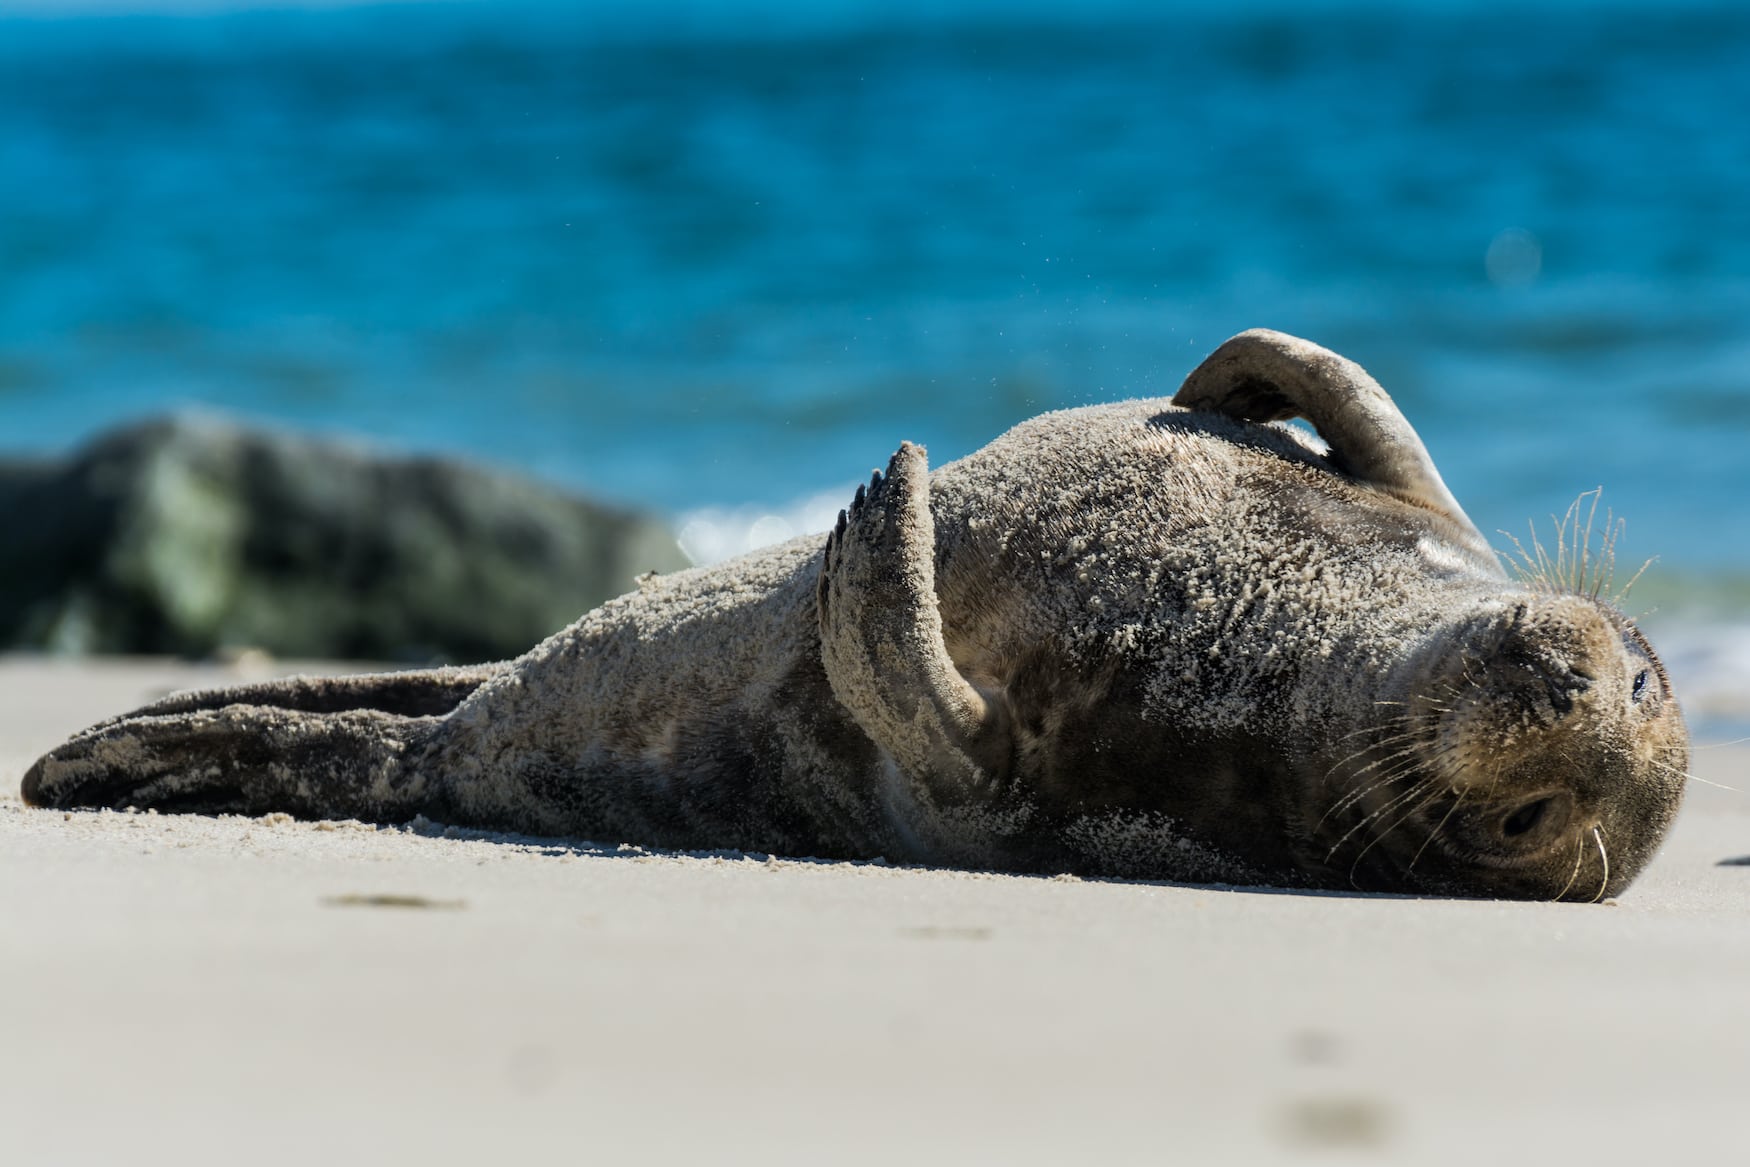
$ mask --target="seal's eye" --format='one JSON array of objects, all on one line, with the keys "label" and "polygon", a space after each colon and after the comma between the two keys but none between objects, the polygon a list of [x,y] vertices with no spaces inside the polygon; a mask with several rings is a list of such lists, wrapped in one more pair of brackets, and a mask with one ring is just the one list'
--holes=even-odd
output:
[{"label": "seal's eye", "polygon": [[1637,703],[1643,700],[1646,694],[1646,689],[1649,678],[1649,672],[1643,669],[1635,677],[1632,684],[1631,700]]}]

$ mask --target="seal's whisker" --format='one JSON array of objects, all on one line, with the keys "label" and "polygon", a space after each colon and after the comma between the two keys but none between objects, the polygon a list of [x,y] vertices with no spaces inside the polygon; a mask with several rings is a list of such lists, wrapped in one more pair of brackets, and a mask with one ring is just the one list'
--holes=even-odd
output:
[{"label": "seal's whisker", "polygon": [[1356,772],[1351,778],[1357,780],[1377,767],[1381,769],[1381,776],[1369,785],[1356,787],[1340,797],[1315,824],[1315,828],[1322,825],[1330,816],[1351,806],[1376,789],[1399,780],[1414,770],[1417,754],[1414,748],[1407,747],[1379,759],[1362,770]]},{"label": "seal's whisker", "polygon": [[[1346,764],[1375,750],[1396,746],[1400,747],[1421,737],[1420,727],[1415,727],[1368,743],[1337,760],[1327,769],[1327,777]],[[1391,752],[1395,754],[1403,752],[1401,748]],[[1366,773],[1365,769],[1358,773]]]},{"label": "seal's whisker", "polygon": [[1603,579],[1614,562],[1613,539],[1609,533],[1611,514],[1607,511],[1604,543],[1597,561],[1592,561],[1590,555],[1594,522],[1602,493],[1602,487],[1592,493],[1592,500],[1583,531],[1576,529],[1577,579],[1578,586],[1574,589],[1596,600]]},{"label": "seal's whisker", "polygon": [[[1406,796],[1412,795],[1422,786],[1432,780],[1424,778],[1411,786],[1407,792],[1401,793],[1381,807],[1365,815],[1348,829],[1331,847],[1326,856],[1327,861],[1334,857],[1337,850],[1352,836],[1382,814],[1387,812]],[[1369,787],[1362,794],[1368,793],[1399,779],[1407,775],[1408,770],[1389,779],[1383,780]]]},{"label": "seal's whisker", "polygon": [[1505,557],[1508,565],[1522,582],[1536,590],[1557,591],[1554,566],[1541,541],[1535,523],[1528,523],[1528,537],[1531,542],[1530,550],[1516,535],[1504,530],[1497,531],[1512,542],[1517,560],[1510,555]]},{"label": "seal's whisker", "polygon": [[[1450,711],[1425,696],[1419,696],[1412,701],[1386,700],[1376,700],[1373,704],[1377,707],[1395,707],[1405,710],[1393,720],[1408,721],[1414,718],[1418,709],[1431,707],[1444,712]],[[1354,732],[1359,733],[1371,732],[1378,727],[1368,727]]]},{"label": "seal's whisker", "polygon": [[1438,798],[1439,794],[1438,789],[1428,790],[1427,796],[1409,807],[1389,827],[1377,833],[1357,855],[1352,862],[1349,874],[1351,886],[1360,889],[1355,877],[1361,862],[1372,849],[1411,819],[1415,814]]},{"label": "seal's whisker", "polygon": [[[1520,581],[1538,592],[1553,593],[1567,592],[1597,601],[1610,589],[1615,574],[1616,546],[1627,525],[1607,507],[1601,527],[1596,514],[1601,504],[1602,487],[1579,494],[1559,519],[1554,513],[1549,516],[1555,535],[1554,553],[1542,540],[1535,522],[1527,524],[1529,544],[1507,531],[1499,531],[1512,545],[1512,551],[1501,556],[1507,566]],[[1612,594],[1611,603],[1619,605],[1653,560],[1648,560],[1623,587]]]},{"label": "seal's whisker", "polygon": [[[1598,508],[1603,497],[1603,487],[1581,493],[1558,519],[1552,513],[1549,520],[1556,531],[1554,554],[1537,532],[1537,522],[1526,525],[1530,546],[1506,529],[1499,532],[1512,542],[1512,552],[1501,556],[1504,563],[1530,590],[1553,594],[1563,591],[1597,600],[1610,588],[1617,560],[1617,542],[1627,524],[1606,508],[1603,527],[1598,526]],[[1638,572],[1614,596],[1614,602],[1621,602],[1642,572]]]},{"label": "seal's whisker", "polygon": [[1437,708],[1439,712],[1449,714],[1455,712],[1459,704],[1467,695],[1451,686],[1441,686],[1446,691],[1438,693],[1438,698],[1445,703],[1436,704],[1436,694],[1431,694],[1427,699],[1431,706]]},{"label": "seal's whisker", "polygon": [[1415,728],[1394,734],[1377,741],[1372,741],[1334,761],[1325,771],[1327,781],[1340,769],[1352,761],[1365,756],[1372,751],[1385,749],[1387,752],[1349,776],[1351,780],[1358,778],[1374,769],[1410,752],[1421,735]]},{"label": "seal's whisker", "polygon": [[1585,856],[1584,843],[1585,833],[1577,833],[1576,838],[1576,857],[1574,867],[1569,880],[1560,891],[1553,896],[1550,902],[1560,902],[1577,880]]},{"label": "seal's whisker", "polygon": [[[1338,745],[1363,735],[1374,734],[1381,734],[1397,728],[1413,725],[1413,719],[1407,714],[1389,719],[1380,726],[1366,726],[1343,735],[1335,740]],[[1369,744],[1381,744],[1377,741]]]},{"label": "seal's whisker", "polygon": [[[1566,546],[1568,572],[1564,582],[1568,590],[1577,593],[1583,590],[1588,561],[1589,540],[1592,520],[1589,514],[1583,533],[1579,524],[1579,511],[1586,496],[1582,494],[1570,506],[1564,518],[1564,527],[1559,533],[1563,538],[1558,544],[1558,553]],[[1601,489],[1593,493],[1593,513],[1595,513]],[[1567,524],[1572,522],[1571,535]]]},{"label": "seal's whisker", "polygon": [[[1372,791],[1396,781],[1412,770],[1413,755],[1406,750],[1376,763],[1366,769],[1351,776],[1357,784],[1335,801],[1325,815],[1320,817],[1319,826],[1330,814],[1342,811]],[[1369,777],[1373,778],[1367,785],[1359,785],[1361,780]],[[1377,774],[1372,773],[1376,768]]]},{"label": "seal's whisker", "polygon": [[1433,778],[1424,778],[1357,822],[1336,841],[1327,853],[1326,860],[1332,859],[1344,843],[1369,824],[1387,814],[1408,800],[1417,797],[1425,790],[1436,785]]},{"label": "seal's whisker", "polygon": [[1624,585],[1613,593],[1609,602],[1614,606],[1620,606],[1627,597],[1634,586],[1650,567],[1656,562],[1658,557],[1654,556],[1645,560]]},{"label": "seal's whisker", "polygon": [[1458,797],[1442,818],[1430,832],[1427,838],[1415,854],[1405,869],[1406,873],[1412,870],[1422,855],[1462,804],[1468,792],[1461,791]]},{"label": "seal's whisker", "polygon": [[[1431,700],[1436,696],[1444,697],[1455,701],[1464,699],[1468,694],[1468,690],[1462,689],[1451,680],[1442,678],[1430,682],[1429,687],[1422,692],[1422,699]],[[1471,685],[1474,689],[1474,680]]]},{"label": "seal's whisker", "polygon": [[1649,759],[1650,764],[1669,773],[1687,780],[1735,793],[1743,793],[1739,789],[1725,784],[1702,778],[1690,772],[1653,759]]},{"label": "seal's whisker", "polygon": [[1454,711],[1454,706],[1446,702],[1459,700],[1464,694],[1449,684],[1439,683],[1435,686],[1418,693],[1412,703],[1406,703],[1406,708],[1411,711],[1400,716],[1404,718],[1417,717],[1429,710],[1440,713],[1450,713]]},{"label": "seal's whisker", "polygon": [[1599,890],[1597,894],[1589,901],[1595,903],[1602,899],[1608,886],[1610,866],[1600,827],[1595,825],[1592,829],[1592,834],[1598,846],[1603,868]]},{"label": "seal's whisker", "polygon": [[1352,807],[1374,791],[1401,780],[1414,772],[1413,756],[1405,755],[1397,760],[1402,764],[1373,783],[1349,792],[1332,805],[1313,826],[1315,830],[1320,827],[1333,815]]}]

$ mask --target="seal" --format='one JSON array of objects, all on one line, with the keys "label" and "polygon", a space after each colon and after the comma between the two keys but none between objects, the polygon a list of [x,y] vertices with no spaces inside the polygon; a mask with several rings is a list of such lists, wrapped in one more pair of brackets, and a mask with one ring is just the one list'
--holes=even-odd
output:
[{"label": "seal", "polygon": [[[1664,670],[1644,636],[1594,589],[1511,578],[1441,480],[1422,443],[1382,389],[1357,365],[1307,341],[1259,329],[1231,338],[1190,374],[1176,396],[1043,414],[931,475],[922,449],[907,442],[840,515],[836,529],[713,567],[648,578],[514,661],[475,668],[280,682],[177,696],[84,731],[37,762],[22,783],[30,804],[403,820],[419,815],[458,825],[679,849],[722,849],[1033,872],[1520,898],[1594,900],[1620,892],[1650,860],[1683,796],[1688,737]],[[1306,418],[1324,441],[1277,422]]]}]

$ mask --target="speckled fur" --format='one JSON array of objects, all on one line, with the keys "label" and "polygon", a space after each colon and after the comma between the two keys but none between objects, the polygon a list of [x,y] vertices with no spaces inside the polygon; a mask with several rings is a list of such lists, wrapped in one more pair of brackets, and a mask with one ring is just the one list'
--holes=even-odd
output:
[{"label": "speckled fur", "polygon": [[[510,663],[476,669],[290,682],[178,697],[88,730],[37,763],[23,783],[26,800],[47,806],[131,805],[397,820],[420,814],[457,824],[644,844],[1140,877],[1592,900],[1619,891],[1649,860],[1681,797],[1688,742],[1664,673],[1641,635],[1607,604],[1509,582],[1382,391],[1355,366],[1306,342],[1257,331],[1225,344],[1180,390],[1197,410],[1154,399],[1043,415],[929,475],[922,450],[905,444],[826,538],[809,537],[711,568],[652,578]],[[1331,449],[1258,419],[1311,416]]]}]

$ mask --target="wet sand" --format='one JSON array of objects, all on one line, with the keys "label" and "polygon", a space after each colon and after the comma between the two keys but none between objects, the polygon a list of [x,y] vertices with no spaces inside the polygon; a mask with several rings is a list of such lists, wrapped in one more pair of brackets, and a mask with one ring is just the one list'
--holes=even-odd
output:
[{"label": "wet sand", "polygon": [[[0,661],[0,1133],[7,1163],[451,1163],[628,1158],[660,1163],[1206,1163],[1737,1162],[1750,1154],[1750,865],[1750,795],[1697,784],[1662,855],[1616,904],[1563,906],[1174,887],[631,850],[354,824],[26,810],[16,799],[17,779],[34,756],[77,728],[177,687],[240,680],[239,670],[143,661]],[[1750,792],[1750,748],[1700,744],[1697,775]]]}]

